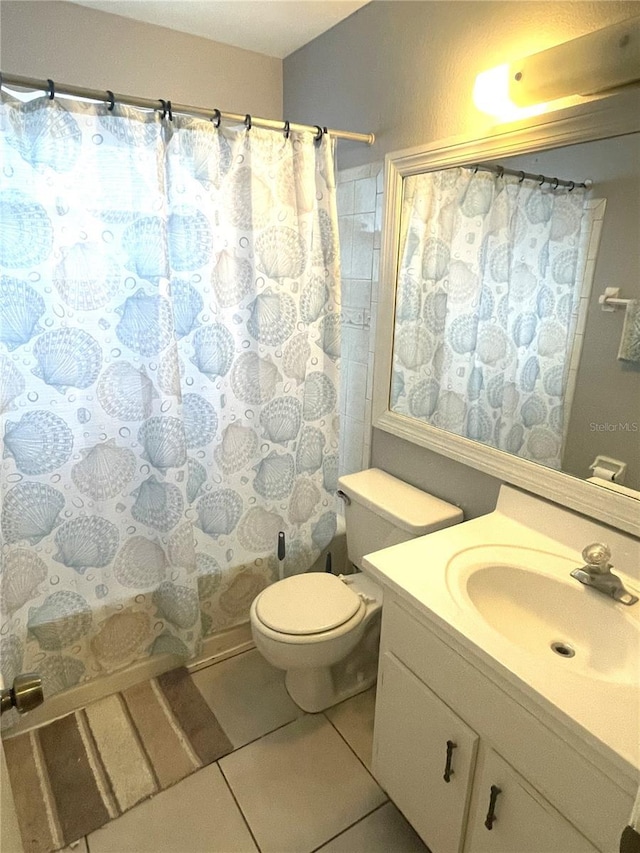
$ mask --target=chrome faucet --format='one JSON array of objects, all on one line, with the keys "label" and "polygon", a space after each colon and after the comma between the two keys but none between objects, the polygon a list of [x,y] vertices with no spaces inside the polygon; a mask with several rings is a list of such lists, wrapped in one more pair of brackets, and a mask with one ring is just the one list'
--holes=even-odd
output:
[{"label": "chrome faucet", "polygon": [[571,572],[571,576],[585,585],[589,586],[626,605],[631,605],[639,601],[638,597],[628,592],[623,585],[619,577],[611,572],[612,564],[610,563],[611,551],[607,546],[601,543],[592,543],[584,548],[582,555],[586,565]]}]

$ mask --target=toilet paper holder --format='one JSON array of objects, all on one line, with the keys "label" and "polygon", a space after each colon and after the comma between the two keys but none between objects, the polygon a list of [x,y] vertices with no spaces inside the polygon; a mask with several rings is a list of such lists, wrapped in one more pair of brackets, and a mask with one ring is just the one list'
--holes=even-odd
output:
[{"label": "toilet paper holder", "polygon": [[592,471],[595,478],[611,481],[620,484],[623,482],[628,463],[603,455],[598,455],[590,466],[590,470]]}]

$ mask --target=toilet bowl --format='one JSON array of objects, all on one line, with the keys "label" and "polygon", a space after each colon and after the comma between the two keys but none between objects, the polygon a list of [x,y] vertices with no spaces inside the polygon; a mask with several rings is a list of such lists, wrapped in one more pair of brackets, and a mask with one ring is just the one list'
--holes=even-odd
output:
[{"label": "toilet bowl", "polygon": [[[383,589],[361,571],[351,575],[337,576],[328,573],[310,572],[283,579],[266,588],[254,599],[250,611],[251,630],[256,647],[271,665],[286,671],[285,685],[293,701],[305,711],[319,712],[370,687],[376,681]],[[462,521],[462,513],[458,508],[425,493],[376,468],[340,478],[340,495],[344,498],[348,558],[357,569],[362,567],[362,557],[366,554]]]},{"label": "toilet bowl", "polygon": [[[308,573],[284,579],[261,592],[252,603],[250,615],[252,633],[256,647],[271,664],[286,671],[285,684],[292,699],[305,711],[317,712],[371,686],[376,679],[376,667],[367,653],[370,646],[378,644],[383,591],[375,582],[360,573],[342,577],[324,573]],[[367,644],[361,643],[366,634],[370,638]]]}]

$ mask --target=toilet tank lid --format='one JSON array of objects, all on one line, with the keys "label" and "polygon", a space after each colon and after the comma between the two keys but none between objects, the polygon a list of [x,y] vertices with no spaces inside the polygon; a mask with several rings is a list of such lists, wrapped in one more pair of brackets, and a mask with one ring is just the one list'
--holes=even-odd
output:
[{"label": "toilet tank lid", "polygon": [[461,509],[402,481],[379,469],[374,468],[343,476],[338,481],[339,487],[351,500],[359,503],[412,535],[419,536],[441,529],[462,521],[463,514]]}]

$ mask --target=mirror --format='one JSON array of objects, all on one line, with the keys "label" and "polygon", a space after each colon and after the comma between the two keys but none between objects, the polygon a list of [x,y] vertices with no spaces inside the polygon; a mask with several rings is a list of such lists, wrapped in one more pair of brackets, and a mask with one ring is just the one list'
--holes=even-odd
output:
[{"label": "mirror", "polygon": [[[611,522],[629,530],[640,529],[640,367],[620,348],[626,302],[603,307],[598,300],[607,288],[618,287],[620,299],[640,299],[640,125],[637,92],[630,92],[477,140],[461,140],[387,156],[386,208],[381,280],[384,284],[377,349],[374,425],[583,511],[608,506]],[[615,464],[609,460],[625,462],[621,488],[607,481]],[[573,185],[588,179],[588,189]]]}]

